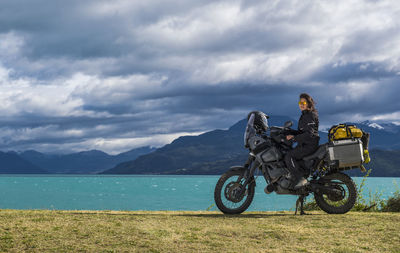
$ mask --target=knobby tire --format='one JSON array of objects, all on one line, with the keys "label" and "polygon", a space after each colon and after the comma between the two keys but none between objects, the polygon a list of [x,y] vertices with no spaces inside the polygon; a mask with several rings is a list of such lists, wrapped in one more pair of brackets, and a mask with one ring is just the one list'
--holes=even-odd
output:
[{"label": "knobby tire", "polygon": [[226,206],[223,202],[221,198],[221,194],[223,194],[225,189],[223,189],[223,187],[226,181],[230,178],[236,176],[243,176],[244,172],[240,170],[235,170],[237,171],[229,171],[223,174],[218,181],[215,188],[214,195],[215,203],[219,210],[226,214],[239,214],[245,211],[250,205],[251,204],[254,197],[255,191],[255,186],[254,177],[252,177],[250,182],[247,187],[247,196],[243,196],[247,199],[237,208],[230,208]]},{"label": "knobby tire", "polygon": [[[343,173],[338,172],[338,173],[331,174],[324,177],[325,180],[333,180],[342,182],[347,188],[346,194],[347,200],[344,204],[337,206],[330,204],[326,201],[326,195],[319,193],[314,193],[315,200],[317,205],[324,211],[330,214],[342,214],[346,213],[351,210],[354,206],[357,198],[357,190],[356,185],[352,179],[347,175]],[[334,201],[331,202],[335,203]]]}]

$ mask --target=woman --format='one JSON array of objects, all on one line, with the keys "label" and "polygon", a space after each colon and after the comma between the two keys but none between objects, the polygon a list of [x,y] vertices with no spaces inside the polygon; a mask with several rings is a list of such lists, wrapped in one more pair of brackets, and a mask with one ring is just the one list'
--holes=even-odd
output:
[{"label": "woman", "polygon": [[302,113],[298,123],[298,134],[294,135],[290,135],[286,136],[286,140],[293,140],[298,143],[296,147],[292,150],[287,153],[285,157],[285,162],[287,166],[291,173],[290,178],[292,181],[292,188],[297,189],[302,187],[307,184],[307,180],[303,177],[303,173],[301,172],[298,164],[296,161],[315,152],[317,150],[319,142],[318,125],[319,127],[318,113],[315,107],[315,102],[309,94],[303,93],[300,96],[299,107]]}]

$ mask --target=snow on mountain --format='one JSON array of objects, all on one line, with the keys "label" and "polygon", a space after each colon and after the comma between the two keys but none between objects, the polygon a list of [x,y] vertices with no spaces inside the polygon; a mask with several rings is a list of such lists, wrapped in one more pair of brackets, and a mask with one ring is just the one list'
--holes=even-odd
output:
[{"label": "snow on mountain", "polygon": [[377,122],[369,121],[365,121],[360,123],[359,122],[361,128],[367,128],[366,130],[370,131],[375,130],[373,131],[384,132],[394,134],[399,134],[400,132],[400,124],[397,124],[400,122]]},{"label": "snow on mountain", "polygon": [[369,124],[368,125],[368,126],[382,130],[385,128],[380,125],[376,123],[371,123]]}]

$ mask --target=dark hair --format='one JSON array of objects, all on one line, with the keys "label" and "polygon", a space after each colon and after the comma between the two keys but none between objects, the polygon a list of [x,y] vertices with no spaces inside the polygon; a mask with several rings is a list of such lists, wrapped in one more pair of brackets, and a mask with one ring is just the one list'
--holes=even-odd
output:
[{"label": "dark hair", "polygon": [[310,95],[306,93],[302,93],[301,95],[300,93],[300,99],[304,98],[307,102],[308,108],[311,110],[309,111],[317,112],[316,108],[315,107],[316,102],[313,99]]}]

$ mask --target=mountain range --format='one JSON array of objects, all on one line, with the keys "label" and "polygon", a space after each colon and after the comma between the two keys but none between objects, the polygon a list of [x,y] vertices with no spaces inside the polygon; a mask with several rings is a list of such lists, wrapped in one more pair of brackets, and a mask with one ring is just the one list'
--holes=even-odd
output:
[{"label": "mountain range", "polygon": [[0,151],[0,173],[3,174],[43,174],[48,173],[47,171],[33,164],[32,163],[21,158],[17,153],[13,152],[9,152],[5,153]]},{"label": "mountain range", "polygon": [[104,152],[97,150],[86,151],[69,154],[46,154],[32,150],[30,150],[18,153],[13,151],[9,152],[0,152],[0,174],[95,174],[113,167],[122,162],[133,160],[140,156],[156,150],[147,146],[138,148],[116,155],[110,155]]},{"label": "mountain range", "polygon": [[[243,119],[226,130],[215,130],[196,136],[183,136],[176,139],[172,142],[158,149],[147,147],[138,148],[116,155],[111,155],[98,150],[85,151],[71,154],[46,154],[31,150],[20,152],[0,152],[0,174],[30,174],[34,173],[67,174],[200,174],[222,174],[232,165],[241,165],[247,160],[248,152],[243,145],[243,135],[247,120]],[[372,161],[367,167],[373,168],[371,176],[400,176],[400,125],[392,123],[380,124],[376,122],[365,121],[355,124],[365,131],[371,133],[370,150]],[[294,122],[294,129],[298,122],[286,116],[270,116],[269,125],[280,126],[290,120]],[[327,132],[319,132],[321,138],[320,143],[327,143]],[[353,169],[349,173],[356,176],[362,174]]]},{"label": "mountain range", "polygon": [[[186,136],[180,137],[169,144],[149,154],[143,155],[132,161],[122,163],[111,169],[103,172],[105,174],[223,174],[230,166],[237,165],[243,165],[248,156],[248,152],[243,146],[243,135],[246,124],[246,120],[241,120],[227,130],[216,130],[202,134],[198,136]],[[372,171],[371,176],[400,176],[400,169],[398,161],[400,152],[395,150],[400,148],[400,126],[392,123],[388,124],[381,124],[365,121],[356,125],[371,134],[370,146],[372,161],[366,168],[377,168]],[[281,116],[272,116],[269,120],[270,125],[278,126],[282,126],[284,122],[290,120],[294,122],[294,128],[296,128],[297,122],[289,117]],[[320,144],[327,142],[327,132],[319,132],[321,138]],[[363,175],[359,172],[352,170],[353,175]]]}]

